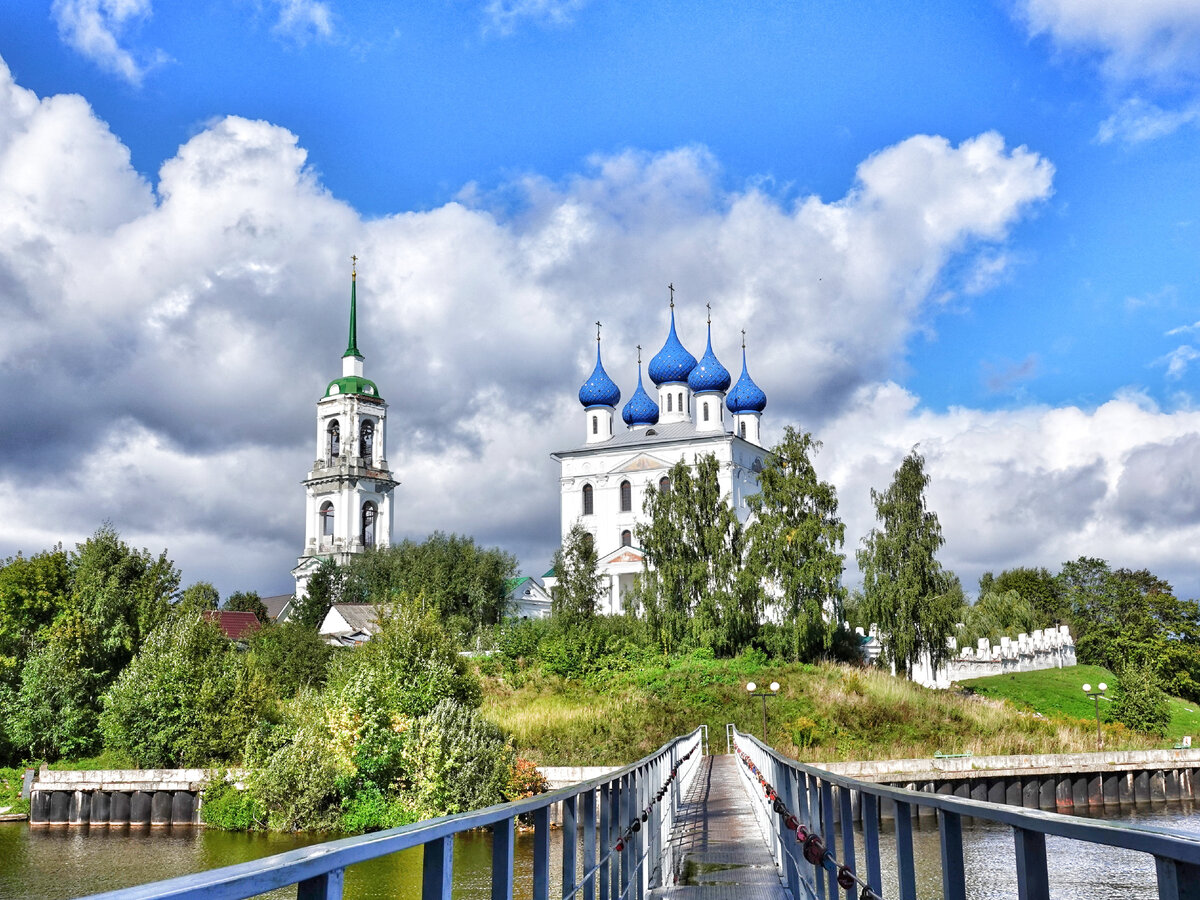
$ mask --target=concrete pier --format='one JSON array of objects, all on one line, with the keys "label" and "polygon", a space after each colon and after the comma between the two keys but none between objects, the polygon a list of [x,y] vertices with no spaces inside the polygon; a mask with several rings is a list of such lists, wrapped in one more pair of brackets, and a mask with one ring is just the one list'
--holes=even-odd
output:
[{"label": "concrete pier", "polygon": [[28,780],[31,825],[110,826],[140,825],[173,826],[200,824],[201,795],[213,772],[201,769],[175,770],[137,770],[63,771],[43,769]]}]

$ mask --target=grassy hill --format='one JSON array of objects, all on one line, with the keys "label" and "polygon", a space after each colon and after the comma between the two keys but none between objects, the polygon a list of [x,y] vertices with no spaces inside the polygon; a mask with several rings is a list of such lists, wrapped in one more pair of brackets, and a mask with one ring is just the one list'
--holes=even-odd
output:
[{"label": "grassy hill", "polygon": [[[1094,687],[1102,681],[1109,686],[1108,696],[1114,696],[1119,687],[1119,678],[1103,667],[1079,665],[1075,667],[999,675],[965,681],[962,685],[982,696],[1011,701],[1015,706],[1046,716],[1091,721],[1094,728],[1095,704],[1081,689],[1086,682]],[[1200,704],[1170,697],[1171,719],[1166,741],[1172,745],[1185,735],[1191,735],[1195,744],[1200,747]],[[1110,700],[1100,699],[1101,718]]]},{"label": "grassy hill", "polygon": [[[494,674],[485,677],[484,715],[513,733],[523,753],[544,765],[612,765],[633,760],[701,723],[709,725],[711,746],[724,750],[726,722],[758,736],[762,729],[761,701],[746,695],[745,682],[781,682],[779,696],[768,699],[769,743],[791,756],[808,761],[880,758],[927,757],[939,752],[985,754],[1094,751],[1095,728],[1091,707],[1075,709],[1064,697],[1059,708],[1023,706],[978,689],[975,695],[925,689],[877,670],[835,665],[767,665],[742,658],[727,661],[692,657],[582,680],[568,680],[535,674],[517,678]],[[1114,726],[1104,726],[1107,746],[1134,749],[1163,746],[1164,742]],[[1070,678],[1071,689],[1086,700],[1075,681],[1098,680],[1088,668],[1086,678]]]}]

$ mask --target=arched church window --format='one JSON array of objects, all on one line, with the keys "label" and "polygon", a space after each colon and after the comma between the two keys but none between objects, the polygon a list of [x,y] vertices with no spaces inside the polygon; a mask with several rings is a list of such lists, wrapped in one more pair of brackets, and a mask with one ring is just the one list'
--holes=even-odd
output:
[{"label": "arched church window", "polygon": [[669,392],[666,397],[667,403],[667,411],[670,412],[672,411],[672,396]]},{"label": "arched church window", "polygon": [[621,483],[620,488],[620,503],[622,512],[629,512],[632,508],[632,490],[630,481],[626,480]]},{"label": "arched church window", "polygon": [[334,459],[340,455],[340,427],[338,422],[335,418],[327,427],[328,460],[331,464]]},{"label": "arched church window", "polygon": [[589,484],[585,484],[582,489],[583,499],[583,515],[589,515],[593,514],[594,508],[593,487]]},{"label": "arched church window", "polygon": [[592,417],[592,434],[598,434],[598,417],[594,414]]},{"label": "arched church window", "polygon": [[321,530],[322,537],[332,538],[334,531],[334,508],[332,502],[326,501],[320,506]]},{"label": "arched church window", "polygon": [[373,454],[374,434],[375,426],[373,420],[365,419],[362,423],[360,429],[360,450],[359,455],[363,460],[364,464],[369,465],[373,463]]},{"label": "arched church window", "polygon": [[660,492],[665,492],[669,491],[670,487],[670,480],[669,476],[663,476],[659,482],[659,488]]},{"label": "arched church window", "polygon": [[374,547],[376,540],[376,530],[377,508],[375,503],[369,501],[362,506],[361,538],[364,547]]},{"label": "arched church window", "polygon": [[739,436],[744,439],[746,438],[746,424],[744,421],[739,424]]},{"label": "arched church window", "polygon": [[621,546],[631,546],[632,542],[632,536],[631,531],[627,529],[622,531],[621,536]]},{"label": "arched church window", "polygon": [[706,401],[703,405],[703,421],[709,421],[709,405]]}]

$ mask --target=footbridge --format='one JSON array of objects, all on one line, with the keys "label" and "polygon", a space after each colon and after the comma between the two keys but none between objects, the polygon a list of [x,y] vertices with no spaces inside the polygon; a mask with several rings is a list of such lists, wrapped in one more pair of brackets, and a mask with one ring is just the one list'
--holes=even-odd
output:
[{"label": "footbridge", "polygon": [[[718,900],[737,897],[752,900],[871,900],[940,897],[949,900],[1002,895],[969,883],[964,857],[964,821],[987,824],[1010,834],[1010,852],[985,861],[988,872],[1006,866],[1020,900],[1049,900],[1054,861],[1047,852],[1047,837],[1146,854],[1153,872],[1136,896],[1178,900],[1200,900],[1200,839],[1148,827],[1105,822],[874,783],[793,761],[731,727],[727,754],[710,755],[704,728],[675,739],[644,758],[603,776],[528,799],[381,832],[336,840],[250,862],[94,896],[112,900],[207,898],[238,900],[293,886],[299,900],[340,900],[346,868],[388,854],[421,847],[423,863],[420,883],[401,895],[430,900],[476,897],[504,900],[528,896],[538,900]],[[491,885],[475,893],[453,881],[454,836],[476,828],[491,832]],[[923,809],[936,817],[938,884],[918,887],[914,834]],[[531,831],[520,840],[532,842],[532,877],[517,884],[515,858],[519,829]],[[552,841],[551,809],[560,807],[561,831]],[[886,803],[893,819],[880,820]]]}]

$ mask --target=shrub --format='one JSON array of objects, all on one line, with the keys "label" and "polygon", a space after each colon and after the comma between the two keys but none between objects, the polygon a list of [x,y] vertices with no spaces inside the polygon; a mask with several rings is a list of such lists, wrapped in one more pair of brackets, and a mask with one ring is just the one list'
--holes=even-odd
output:
[{"label": "shrub", "polygon": [[523,799],[549,791],[550,787],[549,782],[534,762],[523,757],[517,757],[514,761],[504,793],[505,799],[512,801]]},{"label": "shrub", "polygon": [[78,654],[69,649],[67,642],[52,637],[48,643],[31,654],[26,660],[16,698],[9,701],[10,709],[6,725],[12,745],[23,754],[52,761],[64,757],[87,756],[97,751],[101,744],[97,696],[101,687],[101,676],[82,662]]},{"label": "shrub", "polygon": [[1129,663],[1122,668],[1119,678],[1119,692],[1108,713],[1109,722],[1118,722],[1133,730],[1142,731],[1162,737],[1166,734],[1171,718],[1168,698],[1162,689],[1159,677],[1153,667],[1144,663]]},{"label": "shrub", "polygon": [[792,742],[797,749],[805,749],[819,744],[819,726],[815,721],[805,716],[800,716],[790,722],[785,726],[791,736]]},{"label": "shrub", "polygon": [[225,773],[218,773],[204,790],[201,817],[206,825],[228,831],[240,831],[264,827],[265,815],[251,792],[238,789]]}]

